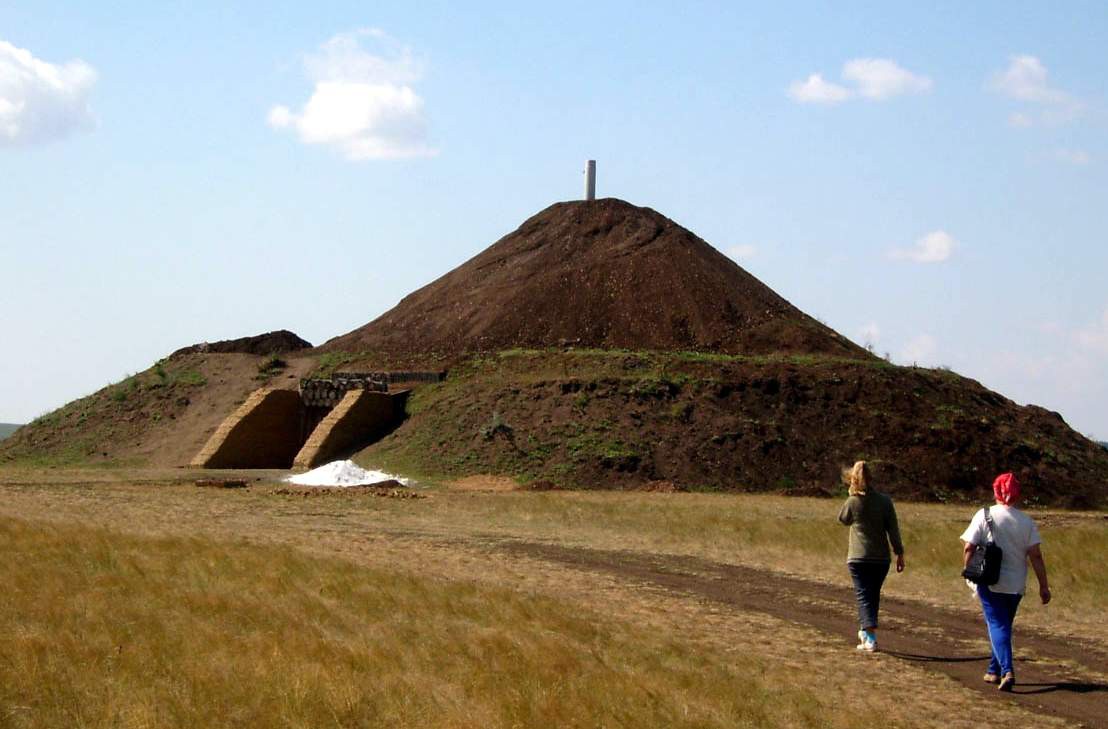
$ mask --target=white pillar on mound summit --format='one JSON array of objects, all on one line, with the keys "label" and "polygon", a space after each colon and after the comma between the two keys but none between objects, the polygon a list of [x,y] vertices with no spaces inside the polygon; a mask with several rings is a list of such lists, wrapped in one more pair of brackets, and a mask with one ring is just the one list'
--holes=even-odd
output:
[{"label": "white pillar on mound summit", "polygon": [[586,162],[585,177],[585,201],[593,201],[596,197],[595,193],[596,177],[596,164],[595,160],[589,160]]}]

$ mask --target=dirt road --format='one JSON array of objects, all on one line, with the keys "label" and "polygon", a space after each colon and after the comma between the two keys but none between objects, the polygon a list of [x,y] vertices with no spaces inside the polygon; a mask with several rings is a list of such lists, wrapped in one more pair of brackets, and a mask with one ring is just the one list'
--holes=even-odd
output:
[{"label": "dirt road", "polygon": [[[981,693],[986,701],[1017,701],[1026,709],[1067,719],[1087,727],[1108,727],[1108,655],[1098,647],[1071,638],[1061,639],[1016,628],[1018,684],[1011,695],[1002,694],[981,680],[990,653],[983,623],[968,621],[964,615],[905,600],[884,599],[881,607],[886,628],[880,634],[881,654],[894,659],[919,663]],[[827,585],[756,569],[681,556],[595,550],[519,541],[502,540],[494,548],[555,562],[579,569],[612,575],[630,582],[649,584],[747,611],[759,612],[843,637],[845,651],[852,645],[857,623],[852,619],[854,598],[850,588]]]}]

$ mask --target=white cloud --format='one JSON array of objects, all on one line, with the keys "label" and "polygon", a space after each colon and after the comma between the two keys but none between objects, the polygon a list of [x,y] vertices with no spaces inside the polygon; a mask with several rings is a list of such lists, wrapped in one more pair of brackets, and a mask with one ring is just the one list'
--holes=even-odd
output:
[{"label": "white cloud", "polygon": [[849,86],[826,81],[820,73],[813,73],[804,80],[792,83],[787,90],[788,96],[799,103],[837,104],[853,98],[861,98],[880,101],[899,95],[929,92],[933,85],[930,78],[906,70],[890,59],[858,58],[846,62],[842,68],[841,77]]},{"label": "white cloud", "polygon": [[903,94],[915,94],[928,92],[933,86],[931,79],[925,76],[914,74],[904,69],[891,60],[887,59],[861,58],[849,61],[843,66],[842,77],[856,85],[859,95],[868,99],[880,100]]},{"label": "white cloud", "polygon": [[[315,85],[311,96],[298,113],[283,105],[273,106],[267,117],[268,124],[275,129],[293,129],[304,144],[321,144],[334,146],[349,160],[389,159],[431,156],[438,152],[428,144],[424,102],[411,86],[422,77],[423,69],[407,49],[378,29],[364,29],[337,35],[321,45],[319,52],[304,57],[305,72]],[[364,50],[363,43],[373,44],[375,53]]]},{"label": "white cloud", "polygon": [[758,250],[756,246],[748,244],[740,244],[728,248],[726,252],[729,257],[736,261],[747,260],[752,258],[757,255]]},{"label": "white cloud", "polygon": [[1055,104],[1068,102],[1072,99],[1065,92],[1052,88],[1049,83],[1047,69],[1037,57],[1029,55],[1010,56],[1009,65],[1005,70],[994,75],[990,83],[991,88],[998,93],[1020,101],[1044,104]]},{"label": "white cloud", "polygon": [[[412,84],[421,80],[424,71],[422,62],[414,58],[409,48],[402,45],[382,31],[375,28],[366,28],[351,32],[338,34],[322,44],[318,53],[305,55],[304,60],[305,71],[312,80],[322,82],[338,79],[357,80],[368,83]],[[377,50],[388,55],[374,55],[362,49],[362,38],[369,39],[378,46]]]},{"label": "white cloud", "polygon": [[922,365],[933,364],[937,348],[937,343],[934,337],[928,334],[920,334],[909,340],[900,351],[900,357],[902,361]]},{"label": "white cloud", "polygon": [[1108,308],[1106,308],[1099,321],[1088,327],[1079,329],[1074,333],[1074,338],[1080,348],[1086,351],[1097,354],[1108,355]]},{"label": "white cloud", "polygon": [[940,229],[926,234],[918,239],[913,246],[908,248],[894,249],[889,256],[897,260],[908,260],[920,263],[938,263],[948,260],[951,256],[958,243],[951,235]]},{"label": "white cloud", "polygon": [[1077,166],[1087,166],[1092,160],[1091,156],[1085,150],[1059,148],[1054,151],[1054,157],[1057,161]]},{"label": "white cloud", "polygon": [[810,103],[833,104],[840,103],[852,97],[852,92],[845,87],[825,81],[821,74],[813,73],[804,81],[797,81],[790,85],[787,94],[794,100],[800,103]]},{"label": "white cloud", "polygon": [[993,92],[1022,103],[1036,106],[1040,109],[1037,113],[1015,112],[1009,116],[1009,125],[1028,128],[1037,124],[1063,124],[1072,120],[1079,114],[1083,106],[1082,102],[1066,92],[1051,85],[1047,69],[1039,58],[1024,54],[1010,57],[1008,68],[991,76],[987,85]]},{"label": "white cloud", "polygon": [[1108,306],[1084,324],[1061,324],[1053,322],[1037,328],[1041,336],[1035,337],[1030,329],[1025,337],[1017,337],[1009,350],[994,352],[974,360],[975,377],[1023,402],[1033,402],[1062,412],[1068,422],[1083,431],[1094,430],[1102,441],[1108,439],[1108,422],[1103,404],[1108,396]]},{"label": "white cloud", "polygon": [[60,139],[74,132],[89,129],[95,126],[95,120],[86,97],[97,79],[96,71],[84,61],[76,60],[58,65],[35,58],[30,51],[19,48],[5,41],[0,41],[0,145],[22,145],[42,143]]}]

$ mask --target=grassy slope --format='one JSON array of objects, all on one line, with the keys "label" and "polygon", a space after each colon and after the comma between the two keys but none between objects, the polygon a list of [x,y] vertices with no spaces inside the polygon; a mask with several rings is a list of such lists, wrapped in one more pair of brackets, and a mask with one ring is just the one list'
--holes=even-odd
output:
[{"label": "grassy slope", "polygon": [[[822,701],[754,658],[691,648],[596,613],[546,598],[467,583],[429,579],[308,557],[288,549],[224,544],[197,538],[138,538],[76,526],[44,525],[6,519],[0,522],[0,549],[11,558],[0,562],[5,597],[0,607],[0,705],[7,727],[81,726],[358,726],[457,727],[633,726],[646,727],[827,726]],[[842,714],[840,724],[859,723]]]},{"label": "grassy slope", "polygon": [[269,357],[241,354],[192,354],[163,359],[151,367],[34,420],[0,445],[0,462],[32,466],[121,465],[185,465],[215,429],[257,386],[289,383],[288,374],[299,375],[315,363],[311,358],[288,357],[287,369],[265,370]]},{"label": "grassy slope", "polygon": [[112,465],[133,461],[121,457],[117,449],[121,443],[133,441],[162,419],[176,419],[188,405],[190,392],[207,384],[207,378],[197,367],[196,360],[183,358],[174,362],[163,361],[146,370],[109,385],[90,395],[67,404],[34,420],[0,450],[0,462],[19,462],[31,465],[72,465],[96,462]]},{"label": "grassy slope", "polygon": [[0,423],[0,441],[8,437],[17,430],[21,426],[17,424]]},{"label": "grassy slope", "polygon": [[1108,487],[1108,456],[1047,410],[1021,407],[950,371],[897,367],[877,359],[865,362],[823,357],[734,357],[688,353],[663,354],[581,350],[573,352],[512,351],[473,360],[452,369],[447,382],[418,390],[409,402],[410,419],[398,431],[358,455],[360,460],[404,471],[440,475],[496,473],[572,486],[595,487],[664,479],[692,489],[765,489],[797,494],[834,493],[839,468],[860,457],[876,462],[893,494],[932,500],[972,500],[982,494],[995,473],[1016,468],[1034,487],[1034,497],[1045,503],[1086,506],[1104,501]]}]

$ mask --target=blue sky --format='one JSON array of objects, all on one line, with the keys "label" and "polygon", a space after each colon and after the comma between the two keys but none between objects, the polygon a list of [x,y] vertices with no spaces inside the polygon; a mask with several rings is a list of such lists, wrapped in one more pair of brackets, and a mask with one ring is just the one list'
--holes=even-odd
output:
[{"label": "blue sky", "polygon": [[229,8],[223,3],[34,3],[0,6],[0,303],[5,325],[0,370],[0,421],[23,422],[144,367],[180,346],[288,327],[316,344],[375,318],[406,294],[467,259],[551,202],[579,197],[584,159],[598,159],[598,192],[657,209],[712,243],[802,309],[899,362],[949,366],[1015,399],[1058,410],[1080,431],[1108,437],[1108,97],[1108,14],[1100,2],[1040,3],[557,3],[536,10],[517,3],[277,3]]}]

